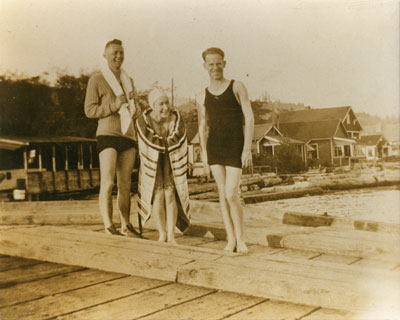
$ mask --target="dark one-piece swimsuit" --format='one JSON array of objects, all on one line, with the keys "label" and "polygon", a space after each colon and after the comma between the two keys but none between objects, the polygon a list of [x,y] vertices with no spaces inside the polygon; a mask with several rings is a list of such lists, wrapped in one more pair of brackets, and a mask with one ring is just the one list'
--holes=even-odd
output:
[{"label": "dark one-piece swimsuit", "polygon": [[208,165],[221,165],[242,168],[241,157],[244,144],[243,121],[243,114],[241,106],[234,95],[233,88],[234,80],[231,80],[229,86],[221,95],[212,95],[207,88],[205,91],[205,106],[208,116],[209,134],[207,142]]}]

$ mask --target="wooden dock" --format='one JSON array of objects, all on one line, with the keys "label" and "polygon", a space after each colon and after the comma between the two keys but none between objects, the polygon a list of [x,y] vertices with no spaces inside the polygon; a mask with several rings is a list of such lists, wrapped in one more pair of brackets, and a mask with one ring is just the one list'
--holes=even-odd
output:
[{"label": "wooden dock", "polygon": [[186,235],[177,234],[177,246],[156,242],[157,234],[153,229],[146,229],[147,240],[107,235],[92,215],[88,223],[82,223],[84,214],[91,216],[90,202],[71,202],[68,206],[58,208],[60,226],[56,224],[47,204],[32,206],[30,214],[43,223],[50,216],[49,225],[23,224],[30,209],[15,210],[15,223],[11,224],[10,209],[5,213],[6,219],[0,219],[0,253],[7,256],[1,256],[1,295],[0,314],[3,319],[45,319],[49,318],[104,319],[341,319],[379,319],[384,315],[389,319],[397,319],[400,312],[397,301],[400,301],[400,266],[399,235],[396,228],[378,228],[374,231],[339,228],[339,223],[321,227],[306,227],[277,223],[277,217],[271,217],[271,225],[261,226],[255,222],[246,224],[250,254],[227,253],[222,250],[225,245],[223,227],[209,212],[216,209],[215,204],[196,203],[194,213],[207,211],[202,217],[208,217],[206,223],[197,222]]}]

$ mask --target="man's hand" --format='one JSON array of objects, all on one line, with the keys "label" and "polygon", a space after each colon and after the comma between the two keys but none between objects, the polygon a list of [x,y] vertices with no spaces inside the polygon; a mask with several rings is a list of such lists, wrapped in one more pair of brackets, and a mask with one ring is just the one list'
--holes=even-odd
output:
[{"label": "man's hand", "polygon": [[129,91],[129,100],[133,100],[135,96],[135,93],[133,89],[130,93]]},{"label": "man's hand", "polygon": [[207,182],[211,177],[211,173],[210,166],[206,163],[204,161],[203,166],[203,172],[207,179]]},{"label": "man's hand", "polygon": [[242,164],[242,168],[252,167],[252,157],[251,150],[243,150],[241,158]]},{"label": "man's hand", "polygon": [[126,96],[123,94],[119,96],[117,96],[115,103],[116,107],[119,109],[120,109],[122,105],[128,103]]}]

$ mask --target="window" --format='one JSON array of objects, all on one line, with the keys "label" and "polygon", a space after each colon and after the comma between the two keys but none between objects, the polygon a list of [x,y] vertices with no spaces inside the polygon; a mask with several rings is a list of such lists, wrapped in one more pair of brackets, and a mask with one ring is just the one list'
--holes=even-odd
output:
[{"label": "window", "polygon": [[343,155],[343,153],[342,146],[335,146],[335,157],[342,157]]},{"label": "window", "polygon": [[27,156],[28,168],[31,169],[38,169],[39,167],[39,148],[31,147],[30,146],[27,150]]},{"label": "window", "polygon": [[274,147],[270,146],[263,145],[262,149],[263,153],[269,155],[273,155],[273,148]]},{"label": "window", "polygon": [[352,123],[350,121],[350,117],[349,113],[346,117],[346,124],[350,125],[348,124]]},{"label": "window", "polygon": [[349,145],[345,145],[344,148],[344,154],[346,157],[350,157],[351,155],[351,146]]},{"label": "window", "polygon": [[11,150],[0,149],[0,170],[24,169],[23,147],[19,149],[13,151]]},{"label": "window", "polygon": [[313,148],[313,150],[308,150],[307,153],[307,158],[312,159],[318,159],[318,144],[310,144],[309,146]]},{"label": "window", "polygon": [[68,169],[70,170],[74,170],[78,169],[79,155],[78,144],[77,144],[73,143],[75,144],[70,144],[66,145],[67,150],[68,164]]}]

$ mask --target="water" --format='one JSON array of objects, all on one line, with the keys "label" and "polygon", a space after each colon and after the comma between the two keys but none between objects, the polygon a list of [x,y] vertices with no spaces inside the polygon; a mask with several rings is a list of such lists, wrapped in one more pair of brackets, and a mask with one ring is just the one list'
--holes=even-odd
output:
[{"label": "water", "polygon": [[257,204],[257,206],[267,209],[260,212],[260,216],[246,217],[251,219],[262,219],[265,214],[271,210],[276,214],[290,211],[320,214],[327,212],[330,216],[347,217],[354,219],[360,219],[387,222],[400,224],[400,190],[395,187],[390,187],[386,188],[367,188],[336,192],[322,195],[290,199],[271,201]]}]

